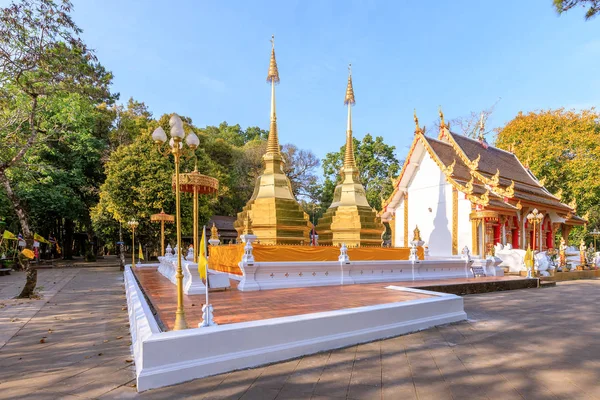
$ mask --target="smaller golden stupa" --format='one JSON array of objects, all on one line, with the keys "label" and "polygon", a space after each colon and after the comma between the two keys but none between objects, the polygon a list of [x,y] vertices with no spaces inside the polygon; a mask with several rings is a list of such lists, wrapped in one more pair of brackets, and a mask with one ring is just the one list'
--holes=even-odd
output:
[{"label": "smaller golden stupa", "polygon": [[382,238],[385,228],[375,210],[371,208],[367,200],[365,190],[359,178],[359,173],[354,156],[352,130],[352,119],[351,106],[356,103],[352,83],[351,64],[350,66],[346,94],[344,102],[348,107],[348,113],[345,154],[342,172],[342,182],[335,189],[333,202],[325,213],[319,220],[316,228],[319,236],[319,243],[325,245],[332,245],[337,246],[344,244],[349,247],[372,246],[382,246]]},{"label": "smaller golden stupa", "polygon": [[261,244],[296,244],[309,243],[309,233],[312,226],[307,215],[294,197],[290,182],[283,170],[285,161],[282,156],[278,139],[275,99],[275,85],[280,81],[275,57],[274,38],[272,38],[272,47],[270,63],[267,80],[271,85],[271,110],[270,129],[267,144],[267,149],[262,159],[264,167],[262,174],[257,178],[253,195],[244,208],[238,215],[234,225],[239,237],[243,234],[254,234]]}]

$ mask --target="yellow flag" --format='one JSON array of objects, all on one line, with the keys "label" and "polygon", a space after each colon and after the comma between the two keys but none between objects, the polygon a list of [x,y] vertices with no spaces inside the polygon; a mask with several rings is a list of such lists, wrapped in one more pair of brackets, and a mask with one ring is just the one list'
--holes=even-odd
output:
[{"label": "yellow flag", "polygon": [[139,253],[138,257],[140,260],[144,260],[142,249],[141,242],[139,245]]},{"label": "yellow flag", "polygon": [[17,240],[18,238],[12,233],[6,230],[5,230],[3,234],[3,239],[12,240]]},{"label": "yellow flag", "polygon": [[206,232],[204,228],[200,244],[200,249],[198,257],[198,270],[201,278],[206,280],[206,275],[207,271],[208,263],[206,251]]},{"label": "yellow flag", "polygon": [[49,244],[49,243],[45,238],[40,235],[39,235],[36,233],[34,233],[34,240],[39,242],[41,243],[45,243]]},{"label": "yellow flag", "polygon": [[26,257],[30,259],[34,259],[35,258],[35,254],[32,250],[28,249],[24,249],[22,252],[22,254]]}]

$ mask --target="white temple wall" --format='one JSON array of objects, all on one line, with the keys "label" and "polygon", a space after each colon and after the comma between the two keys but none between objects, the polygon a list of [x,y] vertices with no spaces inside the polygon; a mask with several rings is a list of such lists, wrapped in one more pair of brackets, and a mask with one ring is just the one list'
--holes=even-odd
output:
[{"label": "white temple wall", "polygon": [[[404,202],[402,199],[399,204],[398,208],[395,209],[395,225],[396,223],[395,230],[395,242],[393,245],[396,247],[404,247]],[[409,237],[410,239],[410,234]]]},{"label": "white temple wall", "polygon": [[459,192],[458,197],[458,254],[461,254],[462,249],[466,246],[470,249],[472,255],[473,254],[472,243],[472,224],[470,220],[471,206],[471,202],[467,199],[463,193]]},{"label": "white temple wall", "polygon": [[[450,255],[452,250],[452,186],[446,182],[445,175],[426,152],[408,187],[409,223],[409,239],[412,240],[412,232],[417,224],[420,230],[422,239],[429,248],[429,255],[434,256],[441,256]],[[399,212],[404,209],[398,208]]]}]

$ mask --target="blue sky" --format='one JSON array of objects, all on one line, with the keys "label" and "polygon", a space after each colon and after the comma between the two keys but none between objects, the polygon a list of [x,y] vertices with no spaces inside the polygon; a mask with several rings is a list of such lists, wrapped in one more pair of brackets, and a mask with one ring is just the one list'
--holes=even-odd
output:
[{"label": "blue sky", "polygon": [[487,128],[501,126],[521,111],[558,107],[579,108],[594,106],[600,102],[600,82],[597,71],[600,60],[600,18],[586,22],[580,8],[559,17],[554,11],[551,0],[454,1],[386,1],[368,0],[328,1],[324,0],[248,1],[74,0],[74,19],[83,28],[85,41],[97,51],[100,61],[115,74],[114,91],[120,92],[122,102],[131,97],[146,103],[155,116],[172,112],[191,117],[197,126],[216,125],[223,121],[245,127],[256,125],[268,129],[270,89],[265,80],[268,69],[271,33],[276,35],[276,50],[281,82],[277,89],[277,105],[280,141],[309,149],[321,157],[344,144],[346,110],[343,104],[349,62],[353,63],[353,78],[357,103],[353,110],[354,135],[360,139],[367,133],[383,136],[386,142],[395,146],[398,158],[403,159],[412,140],[414,107],[423,125],[433,126],[440,104],[448,120],[487,108],[500,99]]}]

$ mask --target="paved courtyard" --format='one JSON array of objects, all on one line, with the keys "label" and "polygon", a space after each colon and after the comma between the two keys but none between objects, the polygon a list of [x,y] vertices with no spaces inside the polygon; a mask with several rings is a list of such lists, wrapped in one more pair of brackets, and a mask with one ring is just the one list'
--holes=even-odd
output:
[{"label": "paved courtyard", "polygon": [[385,340],[310,356],[269,366],[224,374],[139,394],[135,391],[134,371],[129,350],[128,322],[121,273],[117,268],[83,268],[79,269],[56,269],[40,271],[41,300],[10,300],[23,276],[15,275],[0,277],[0,399],[185,399],[220,398],[239,399],[600,399],[600,280],[565,282],[553,288],[511,291],[464,297],[470,321]]}]

